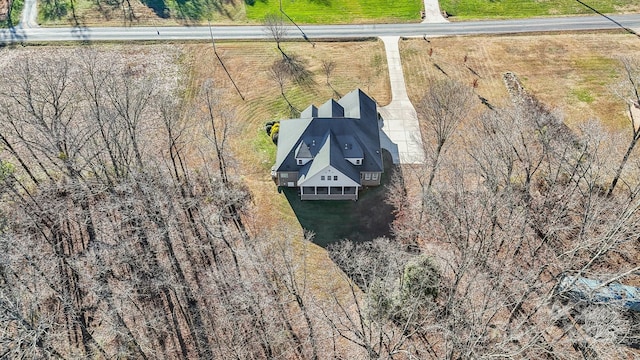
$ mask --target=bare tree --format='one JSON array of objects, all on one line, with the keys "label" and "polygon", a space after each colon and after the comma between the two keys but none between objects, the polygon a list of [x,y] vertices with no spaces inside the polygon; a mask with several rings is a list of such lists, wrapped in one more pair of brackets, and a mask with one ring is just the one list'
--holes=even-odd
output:
[{"label": "bare tree", "polygon": [[322,69],[325,75],[326,80],[326,84],[330,86],[330,78],[336,67],[336,65],[335,61],[331,60],[323,59],[321,63]]},{"label": "bare tree", "polygon": [[276,43],[277,47],[284,59],[288,59],[288,56],[281,47],[281,42],[286,38],[288,33],[288,29],[285,25],[282,16],[279,14],[267,14],[264,19],[264,24],[265,30],[273,39]]},{"label": "bare tree", "polygon": [[427,189],[431,187],[443,153],[446,149],[447,142],[451,137],[456,129],[465,119],[469,117],[473,109],[474,101],[473,90],[465,85],[447,78],[446,79],[434,81],[430,86],[426,93],[417,105],[417,112],[424,125],[423,129],[425,130],[424,140],[427,152],[431,159],[429,178],[426,185]]},{"label": "bare tree", "polygon": [[290,74],[285,63],[276,61],[269,69],[269,74],[274,81],[278,84],[280,91],[281,95],[287,104],[289,112],[291,116],[295,116],[299,115],[300,111],[293,105],[287,97],[285,91],[286,88],[291,79]]},{"label": "bare tree", "polygon": [[632,135],[626,151],[622,159],[608,188],[607,193],[610,196],[613,192],[632,153],[640,138],[640,119],[636,118],[640,108],[640,67],[635,60],[628,58],[623,58],[621,61],[624,68],[624,78],[623,83],[618,88],[616,92],[627,105],[628,113],[630,120],[630,127]]}]

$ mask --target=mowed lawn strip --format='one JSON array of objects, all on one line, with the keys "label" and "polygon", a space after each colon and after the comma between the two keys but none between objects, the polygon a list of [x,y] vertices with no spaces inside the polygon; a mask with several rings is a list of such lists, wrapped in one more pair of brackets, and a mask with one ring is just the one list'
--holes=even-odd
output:
[{"label": "mowed lawn strip", "polygon": [[[383,22],[420,22],[420,12],[423,7],[422,1],[418,0],[282,0],[282,9],[295,23],[307,24],[360,23]],[[246,18],[251,21],[260,22],[269,14],[280,14],[280,0],[258,0],[246,3]]]},{"label": "mowed lawn strip", "polygon": [[[270,73],[271,65],[283,58],[273,43],[264,42],[254,43],[217,43],[217,50],[246,100],[241,99],[207,43],[189,45],[185,62],[191,65],[192,71],[190,87],[195,94],[205,79],[211,78],[221,91],[222,100],[234,113],[233,134],[229,141],[234,153],[232,173],[243,180],[251,191],[255,210],[254,220],[266,228],[273,227],[287,229],[301,233],[301,222],[284,193],[280,193],[270,177],[270,170],[275,161],[276,147],[264,131],[264,124],[269,121],[290,118],[289,108],[281,96],[279,86]],[[317,43],[315,47],[305,43],[286,43],[281,46],[289,56],[297,56],[312,74],[312,80],[301,84],[290,81],[284,87],[285,95],[299,111],[312,104],[318,106],[332,98],[339,98],[355,88],[361,88],[382,105],[390,102],[390,90],[387,73],[386,59],[382,41],[362,41],[345,43]],[[348,224],[353,230],[338,232],[336,236],[327,235],[325,239],[334,241],[358,231],[358,224]],[[329,61],[335,62],[335,67],[329,76],[329,85],[321,63]]]},{"label": "mowed lawn strip", "polygon": [[[521,18],[543,16],[575,15],[580,14],[594,14],[594,11],[574,0],[557,0],[551,1],[529,0],[502,0],[498,1],[484,0],[440,0],[440,7],[450,15],[453,16],[450,20],[458,19],[462,20],[491,18],[495,19],[512,18]],[[636,0],[589,0],[583,2],[602,13],[615,13],[636,12],[640,10],[640,3]]]}]

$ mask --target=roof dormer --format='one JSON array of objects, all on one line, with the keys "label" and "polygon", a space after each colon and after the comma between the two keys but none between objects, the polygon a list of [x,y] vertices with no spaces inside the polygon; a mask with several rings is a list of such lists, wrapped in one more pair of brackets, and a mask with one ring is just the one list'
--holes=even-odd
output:
[{"label": "roof dormer", "polygon": [[[295,151],[296,164],[300,166],[307,164],[307,163],[313,159],[313,155],[311,153],[309,145],[308,146],[304,140],[303,139],[298,146]],[[315,143],[315,139],[313,142]]]},{"label": "roof dormer", "polygon": [[317,113],[319,117],[334,118],[344,118],[344,109],[339,103],[332,99],[319,106]]},{"label": "roof dormer", "polygon": [[362,165],[364,156],[363,150],[358,140],[354,136],[348,135],[341,136],[337,136],[337,140],[341,147],[342,152],[344,159],[348,161],[354,165]]}]

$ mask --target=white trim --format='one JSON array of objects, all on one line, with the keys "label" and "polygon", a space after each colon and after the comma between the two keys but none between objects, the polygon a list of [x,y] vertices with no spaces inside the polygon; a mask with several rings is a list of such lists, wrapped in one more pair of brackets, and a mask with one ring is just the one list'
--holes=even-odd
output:
[{"label": "white trim", "polygon": [[[309,178],[301,178],[297,181],[299,186],[334,186],[357,187],[361,186],[360,183],[353,180],[343,173],[331,166],[327,166],[326,168],[320,171],[313,176]],[[333,180],[333,176],[338,176],[338,180]],[[331,176],[330,180],[327,180],[327,176]],[[321,180],[323,176],[326,180]]]}]

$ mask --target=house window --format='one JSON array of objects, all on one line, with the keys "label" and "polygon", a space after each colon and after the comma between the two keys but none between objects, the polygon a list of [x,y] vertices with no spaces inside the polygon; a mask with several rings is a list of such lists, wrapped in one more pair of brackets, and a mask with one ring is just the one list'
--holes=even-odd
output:
[{"label": "house window", "polygon": [[356,192],[356,187],[345,187],[344,190],[344,194],[355,194]]},{"label": "house window", "polygon": [[302,165],[302,159],[298,159],[298,161],[297,159],[298,165]]},{"label": "house window", "polygon": [[329,176],[331,175],[327,176],[327,180],[330,181],[331,181],[331,176]]},{"label": "house window", "polygon": [[281,173],[280,176],[282,178],[288,178],[288,173]]},{"label": "house window", "polygon": [[330,188],[330,194],[335,195],[342,195],[342,187],[339,187],[333,186],[331,187]]},{"label": "house window", "polygon": [[338,179],[338,176],[334,176],[333,179],[335,181],[339,180]]},{"label": "house window", "polygon": [[356,160],[356,165],[360,165],[361,164],[361,160],[359,159]]},{"label": "house window", "polygon": [[327,187],[317,187],[317,191],[316,194],[321,195],[325,195],[329,193],[329,188]]},{"label": "house window", "polygon": [[315,193],[315,188],[313,187],[303,187],[302,189],[302,193],[306,195],[310,195],[308,194],[314,195]]},{"label": "house window", "polygon": [[379,174],[377,173],[373,173],[372,176],[372,180],[378,180],[378,178]]},{"label": "house window", "polygon": [[371,173],[365,173],[365,180],[371,180]]},{"label": "house window", "polygon": [[325,176],[321,176],[321,180],[324,181],[325,180]]}]

